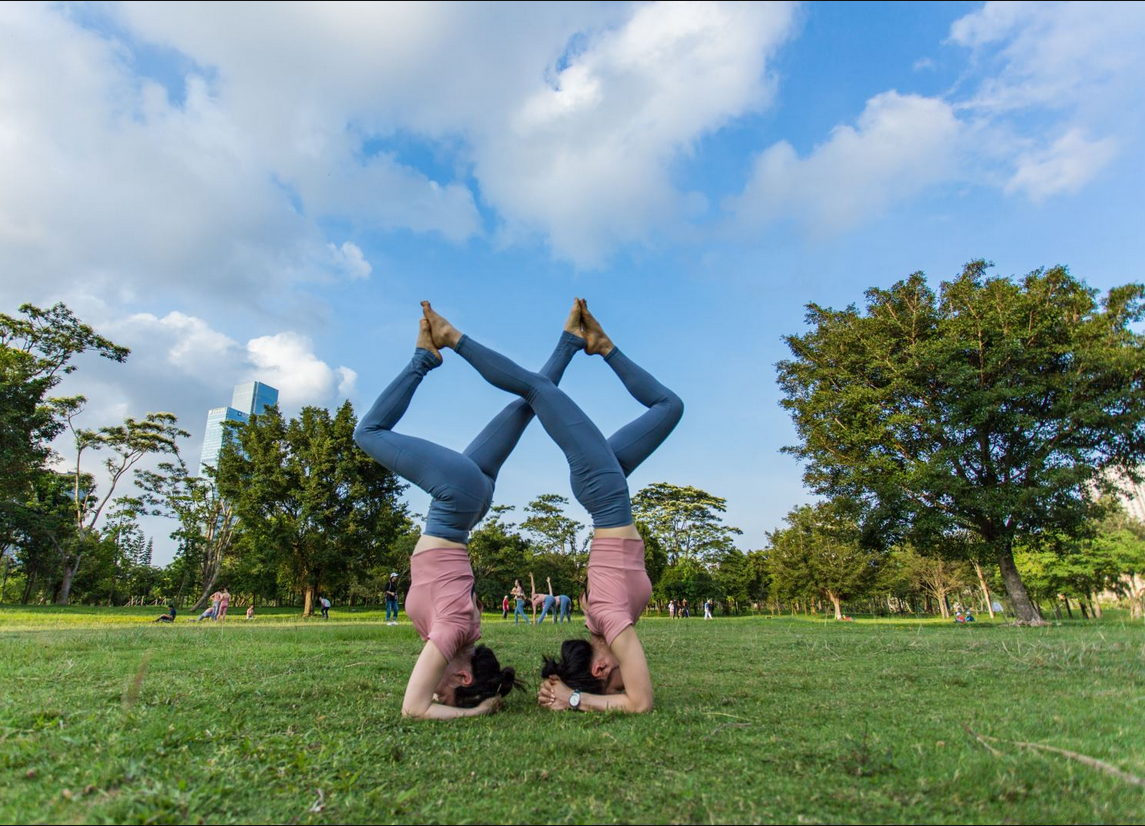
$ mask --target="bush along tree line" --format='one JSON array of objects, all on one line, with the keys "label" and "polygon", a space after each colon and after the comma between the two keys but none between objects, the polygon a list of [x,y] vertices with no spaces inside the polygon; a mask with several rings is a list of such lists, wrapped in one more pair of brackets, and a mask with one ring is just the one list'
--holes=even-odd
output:
[{"label": "bush along tree line", "polygon": [[[822,501],[794,508],[760,551],[737,548],[739,530],[724,523],[725,499],[693,487],[656,482],[633,495],[633,509],[646,542],[646,566],[654,587],[652,611],[686,598],[696,613],[709,597],[723,613],[799,612],[949,615],[957,603],[990,615],[1000,598],[1020,621],[1037,624],[1046,615],[1100,617],[1102,600],[1121,599],[1135,618],[1145,618],[1145,526],[1118,510],[1113,477],[1138,480],[1145,449],[1144,339],[1130,327],[1141,320],[1143,289],[1131,284],[1102,298],[1060,268],[1032,273],[1020,281],[989,277],[981,260],[933,293],[920,273],[885,290],[868,290],[866,311],[808,306],[809,333],[786,337],[793,357],[778,364],[783,403],[794,418],[800,443],[785,449],[805,462],[805,483]],[[390,571],[398,571],[406,588],[417,527],[399,497],[406,486],[353,445],[354,413],[348,402],[335,412],[310,406],[289,421],[274,407],[230,429],[217,465],[206,478],[190,475],[178,451],[178,440],[187,436],[168,412],[89,431],[76,426],[84,399],[50,394],[84,351],[122,362],[130,353],[96,334],[61,305],[45,310],[26,304],[17,317],[0,315],[0,469],[0,600],[106,603],[164,600],[200,606],[224,583],[240,601],[299,606],[309,614],[319,593],[349,604],[378,603]],[[490,608],[529,574],[578,600],[584,581],[591,530],[567,514],[568,499],[547,492],[521,509],[497,505],[471,535],[470,553],[481,597]],[[136,522],[144,514],[169,516],[179,552],[165,568],[151,565],[151,546]],[[77,459],[63,470],[49,443],[67,432]],[[103,450],[106,490],[98,491],[87,458]]]}]

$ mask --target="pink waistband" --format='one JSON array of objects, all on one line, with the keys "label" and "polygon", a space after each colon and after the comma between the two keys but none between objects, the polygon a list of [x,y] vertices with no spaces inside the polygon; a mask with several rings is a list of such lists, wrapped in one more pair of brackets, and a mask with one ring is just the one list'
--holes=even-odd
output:
[{"label": "pink waistband", "polygon": [[473,577],[472,568],[467,549],[447,547],[432,549],[426,549],[411,556],[411,583],[418,583],[438,579],[450,574]]},{"label": "pink waistband", "polygon": [[641,571],[645,571],[645,542],[641,539],[620,538],[612,537],[593,538],[590,550],[588,567],[605,567]]}]

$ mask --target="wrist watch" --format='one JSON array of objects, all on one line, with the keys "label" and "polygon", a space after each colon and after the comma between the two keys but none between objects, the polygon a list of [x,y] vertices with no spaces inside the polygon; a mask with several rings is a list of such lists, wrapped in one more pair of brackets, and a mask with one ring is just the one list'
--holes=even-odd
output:
[{"label": "wrist watch", "polygon": [[580,711],[580,703],[581,701],[580,690],[574,690],[570,696],[568,702],[571,711]]}]

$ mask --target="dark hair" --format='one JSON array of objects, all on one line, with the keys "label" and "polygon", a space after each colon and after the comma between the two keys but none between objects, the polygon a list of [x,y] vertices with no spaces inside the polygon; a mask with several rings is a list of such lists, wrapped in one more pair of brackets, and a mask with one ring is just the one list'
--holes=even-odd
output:
[{"label": "dark hair", "polygon": [[546,679],[554,674],[560,677],[563,683],[570,688],[593,694],[605,694],[605,684],[603,680],[592,675],[591,668],[593,653],[592,645],[585,639],[567,639],[561,646],[560,659],[556,660],[543,655],[542,678]]},{"label": "dark hair", "polygon": [[481,645],[476,648],[471,662],[472,682],[469,686],[460,685],[455,688],[455,705],[462,708],[475,707],[485,700],[496,695],[504,697],[515,687],[523,690],[524,686],[515,676],[515,669],[508,667],[502,669],[496,656],[488,647]]}]

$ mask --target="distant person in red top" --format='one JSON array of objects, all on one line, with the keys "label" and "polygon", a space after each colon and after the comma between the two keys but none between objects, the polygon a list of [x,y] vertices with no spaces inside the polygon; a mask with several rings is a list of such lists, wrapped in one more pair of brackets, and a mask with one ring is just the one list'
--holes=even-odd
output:
[{"label": "distant person in red top", "polygon": [[510,606],[509,598],[508,595],[504,595],[502,605],[503,612],[502,614],[503,620],[508,618],[507,617]]}]

